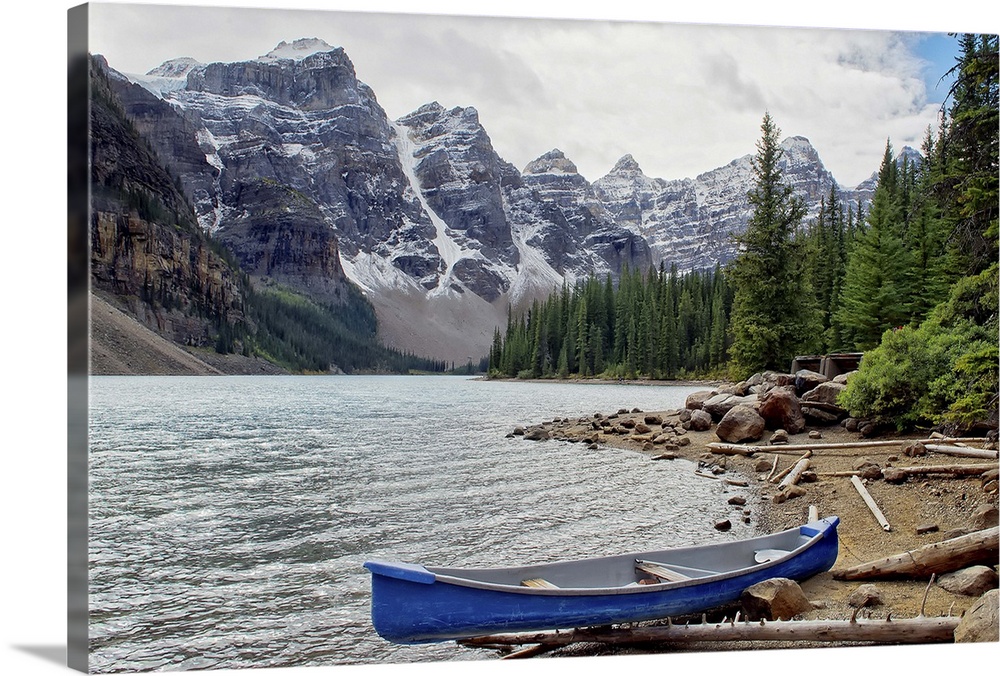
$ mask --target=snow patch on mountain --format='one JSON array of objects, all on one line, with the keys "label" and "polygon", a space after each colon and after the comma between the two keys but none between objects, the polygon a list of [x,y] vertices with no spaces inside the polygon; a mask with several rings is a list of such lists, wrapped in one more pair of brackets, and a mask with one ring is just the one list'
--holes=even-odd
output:
[{"label": "snow patch on mountain", "polygon": [[282,60],[291,60],[298,61],[317,53],[332,51],[336,48],[319,38],[301,38],[290,43],[283,41],[267,54],[257,58],[259,62],[274,62]]},{"label": "snow patch on mountain", "polygon": [[459,283],[454,277],[455,264],[462,258],[468,256],[470,252],[457,241],[445,222],[432,208],[422,190],[416,172],[416,145],[409,136],[409,129],[397,121],[394,125],[396,142],[402,168],[412,190],[425,212],[429,217],[436,233],[433,242],[445,265],[445,269],[431,295],[453,292],[452,284]]}]

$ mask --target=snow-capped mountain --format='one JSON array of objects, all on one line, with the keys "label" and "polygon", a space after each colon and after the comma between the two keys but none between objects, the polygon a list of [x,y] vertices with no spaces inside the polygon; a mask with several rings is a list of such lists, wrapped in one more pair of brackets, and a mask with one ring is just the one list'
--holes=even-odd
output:
[{"label": "snow-capped mountain", "polygon": [[[387,345],[450,361],[477,359],[487,350],[495,327],[504,323],[507,310],[592,274],[617,276],[623,268],[676,263],[681,270],[711,267],[733,255],[729,233],[743,229],[749,214],[746,194],[753,182],[749,155],[692,179],[668,180],[646,177],[630,155],[623,158],[608,175],[590,184],[560,150],[551,150],[520,170],[498,156],[473,107],[447,109],[434,101],[395,121],[389,120],[372,90],[359,79],[345,51],[314,38],[280,44],[266,55],[244,62],[202,64],[190,59],[173,59],[143,75],[114,78],[127,113],[183,186],[202,227],[229,247],[250,275],[293,285],[325,301],[336,302],[344,277],[362,288],[376,309]],[[794,137],[783,142],[786,177],[814,210],[835,182],[806,138]]]},{"label": "snow-capped mountain", "polygon": [[[597,195],[617,221],[635,230],[647,240],[657,263],[676,264],[679,270],[705,269],[730,260],[736,252],[729,235],[744,231],[751,212],[747,195],[753,186],[752,155],[748,154],[716,169],[704,173],[693,179],[667,180],[647,177],[629,154],[623,157],[609,173],[593,183]],[[836,182],[833,176],[827,171],[813,146],[804,137],[789,137],[781,143],[783,153],[781,167],[786,181],[810,208],[805,221],[817,216],[821,199],[827,198]]]}]

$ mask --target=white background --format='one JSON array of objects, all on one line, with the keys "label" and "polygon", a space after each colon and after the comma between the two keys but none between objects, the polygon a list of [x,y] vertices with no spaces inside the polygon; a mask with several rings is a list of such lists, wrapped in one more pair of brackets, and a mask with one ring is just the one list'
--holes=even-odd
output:
[{"label": "white background", "polygon": [[[3,294],[2,354],[7,365],[3,379],[2,432],[2,548],[0,665],[5,675],[64,674],[66,574],[66,450],[65,301],[66,11],[76,3],[47,0],[17,0],[5,7],[0,148],[4,213],[0,220],[0,288]],[[638,0],[556,2],[552,0],[485,2],[422,0],[410,4],[388,0],[267,2],[219,0],[202,4],[363,11],[415,12],[837,27],[998,32],[997,8],[980,0],[891,3],[905,8],[906,15],[893,15],[870,0],[842,0],[833,4],[790,1],[661,3]],[[317,675],[448,674],[569,674],[648,669],[677,674],[728,672],[748,674],[773,672],[831,674],[843,671],[931,674],[998,663],[1000,644],[963,645],[686,654],[628,657],[380,666],[316,667],[304,673]],[[301,674],[302,670],[262,669],[250,672],[223,670],[211,674]],[[949,25],[939,25],[945,12]]]}]

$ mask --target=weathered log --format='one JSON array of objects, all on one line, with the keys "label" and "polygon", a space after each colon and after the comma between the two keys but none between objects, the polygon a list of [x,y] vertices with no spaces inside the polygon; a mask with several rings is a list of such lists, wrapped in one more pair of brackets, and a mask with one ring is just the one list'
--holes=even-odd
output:
[{"label": "weathered log", "polygon": [[740,455],[748,457],[753,456],[756,452],[760,452],[762,449],[756,446],[746,446],[737,444],[719,443],[709,443],[707,446],[711,453],[726,455]]},{"label": "weathered log", "polygon": [[973,476],[981,474],[997,467],[995,463],[988,464],[969,464],[937,465],[896,467],[892,468],[895,472],[910,475],[947,474],[962,476]]},{"label": "weathered log", "polygon": [[835,404],[820,401],[802,400],[800,402],[801,408],[813,408],[833,413],[846,415],[849,411]]},{"label": "weathered log", "polygon": [[854,486],[873,514],[885,532],[891,531],[891,526],[874,500],[863,484],[858,476],[851,476],[851,481]]},{"label": "weathered log", "polygon": [[[812,450],[817,451],[840,449],[889,447],[902,447],[910,444],[921,443],[941,444],[947,442],[955,442],[959,440],[948,438],[950,439],[912,439],[878,440],[824,443],[809,443],[781,445],[780,450],[774,447],[758,446],[748,446],[718,442],[712,442],[706,445],[713,453],[718,449],[721,453],[724,449],[735,448],[744,449],[744,451],[779,453],[794,451]],[[962,441],[985,441],[985,439],[976,438],[974,439],[965,439]]]},{"label": "weathered log", "polygon": [[529,658],[552,651],[561,646],[549,643],[547,644],[543,643],[504,655],[501,659],[508,660]]},{"label": "weathered log", "polygon": [[778,485],[780,490],[789,486],[798,484],[803,474],[810,466],[810,459],[807,457],[802,457],[794,466],[792,470]]},{"label": "weathered log", "polygon": [[793,472],[798,465],[799,462],[811,458],[812,454],[812,450],[807,450],[805,454],[801,455],[798,461],[787,468],[770,479],[771,483],[777,483],[782,481],[784,477]]},{"label": "weathered log", "polygon": [[941,442],[946,443],[952,443],[961,446],[965,445],[969,443],[977,442],[996,443],[996,441],[988,437],[950,437],[937,432],[932,432],[929,439],[924,441],[927,441],[937,443]]},{"label": "weathered log", "polygon": [[779,457],[776,453],[774,459],[770,472],[767,477],[768,482],[773,477],[776,471]]},{"label": "weathered log", "polygon": [[924,448],[929,451],[959,457],[964,457],[984,459],[996,459],[1000,458],[1000,454],[994,450],[972,448],[965,446],[951,446],[935,444],[924,444]]},{"label": "weathered log", "polygon": [[994,527],[889,556],[885,558],[868,562],[843,570],[835,570],[832,574],[836,580],[857,580],[907,578],[924,578],[933,574],[942,574],[980,563],[996,564],[998,553],[998,527]]},{"label": "weathered log", "polygon": [[558,632],[495,635],[460,640],[460,644],[471,647],[492,647],[498,645],[533,645],[562,646],[578,643],[622,644],[652,642],[765,641],[854,642],[898,644],[921,644],[939,642],[952,642],[955,629],[961,621],[959,617],[920,618],[874,620],[870,619],[832,620],[768,621],[751,622],[736,620],[692,625],[668,624],[659,626],[582,629]]}]

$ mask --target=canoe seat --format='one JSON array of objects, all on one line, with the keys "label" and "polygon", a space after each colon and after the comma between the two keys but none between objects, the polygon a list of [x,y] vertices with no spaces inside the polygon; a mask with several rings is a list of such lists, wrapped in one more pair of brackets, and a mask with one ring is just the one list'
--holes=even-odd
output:
[{"label": "canoe seat", "polygon": [[754,551],[754,560],[758,563],[766,563],[778,559],[787,555],[790,551],[775,549],[764,549]]},{"label": "canoe seat", "polygon": [[543,589],[558,589],[558,586],[553,584],[542,578],[534,578],[532,579],[526,579],[521,582],[521,586]]},{"label": "canoe seat", "polygon": [[676,582],[691,579],[689,576],[678,572],[667,567],[663,564],[641,560],[636,560],[635,565],[636,569],[654,576],[662,580],[669,582]]}]

